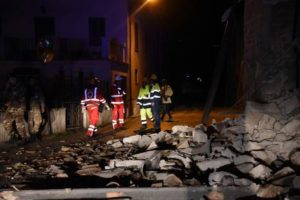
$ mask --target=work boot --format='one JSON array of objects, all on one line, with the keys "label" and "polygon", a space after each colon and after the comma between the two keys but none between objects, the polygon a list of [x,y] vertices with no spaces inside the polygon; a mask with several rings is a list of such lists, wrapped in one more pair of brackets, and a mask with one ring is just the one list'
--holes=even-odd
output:
[{"label": "work boot", "polygon": [[141,131],[147,129],[147,125],[142,125],[140,128]]},{"label": "work boot", "polygon": [[27,145],[30,141],[30,138],[22,138],[22,140],[18,141],[17,144],[19,146]]},{"label": "work boot", "polygon": [[159,128],[154,128],[154,130],[157,134],[158,133],[162,130]]},{"label": "work boot", "polygon": [[174,122],[173,118],[169,118],[167,122]]}]

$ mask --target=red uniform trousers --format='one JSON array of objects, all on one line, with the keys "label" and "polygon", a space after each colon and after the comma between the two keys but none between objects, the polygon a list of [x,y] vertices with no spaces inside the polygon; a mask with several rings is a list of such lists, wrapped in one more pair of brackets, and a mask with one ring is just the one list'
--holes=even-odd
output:
[{"label": "red uniform trousers", "polygon": [[86,134],[91,137],[92,136],[97,132],[97,128],[96,125],[99,119],[99,115],[98,106],[96,105],[89,105],[91,106],[87,106],[87,110],[89,115],[89,127]]},{"label": "red uniform trousers", "polygon": [[114,107],[112,111],[112,123],[113,129],[115,129],[119,127],[122,127],[124,124],[124,104],[115,104],[113,105]]}]

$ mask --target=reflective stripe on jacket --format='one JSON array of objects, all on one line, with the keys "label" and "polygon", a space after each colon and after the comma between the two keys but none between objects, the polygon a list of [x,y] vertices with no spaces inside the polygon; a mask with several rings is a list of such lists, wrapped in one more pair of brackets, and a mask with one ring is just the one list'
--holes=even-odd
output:
[{"label": "reflective stripe on jacket", "polygon": [[139,94],[137,100],[137,104],[142,108],[150,108],[151,106],[150,90],[149,85],[146,85],[145,88],[141,87],[139,91]]}]

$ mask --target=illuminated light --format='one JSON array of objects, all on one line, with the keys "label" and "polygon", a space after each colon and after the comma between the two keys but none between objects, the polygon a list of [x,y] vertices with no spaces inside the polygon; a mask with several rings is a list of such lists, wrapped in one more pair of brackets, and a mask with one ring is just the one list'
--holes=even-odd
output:
[{"label": "illuminated light", "polygon": [[201,77],[197,77],[197,81],[202,82],[202,78]]}]

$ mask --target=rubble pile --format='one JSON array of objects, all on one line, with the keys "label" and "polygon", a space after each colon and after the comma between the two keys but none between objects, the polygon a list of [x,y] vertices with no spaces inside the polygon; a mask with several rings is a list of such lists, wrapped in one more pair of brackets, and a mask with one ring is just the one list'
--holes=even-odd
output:
[{"label": "rubble pile", "polygon": [[[286,192],[292,188],[300,189],[300,123],[299,106],[299,97],[291,96],[282,100],[280,104],[260,104],[252,102],[247,103],[245,114],[237,119],[226,119],[221,122],[217,122],[207,126],[200,124],[194,127],[182,126],[174,126],[172,130],[144,135],[135,135],[119,139],[110,140],[103,144],[96,140],[85,142],[80,142],[61,147],[59,151],[44,155],[40,153],[26,163],[18,163],[6,169],[2,176],[9,177],[10,184],[25,184],[24,180],[28,181],[33,178],[46,179],[49,185],[49,179],[61,180],[72,179],[80,177],[97,177],[96,181],[101,183],[103,187],[172,187],[205,185],[212,186],[229,186],[248,187],[260,197],[273,197]],[[18,153],[25,155],[35,154],[24,150]],[[296,105],[290,101],[298,101]]]}]

